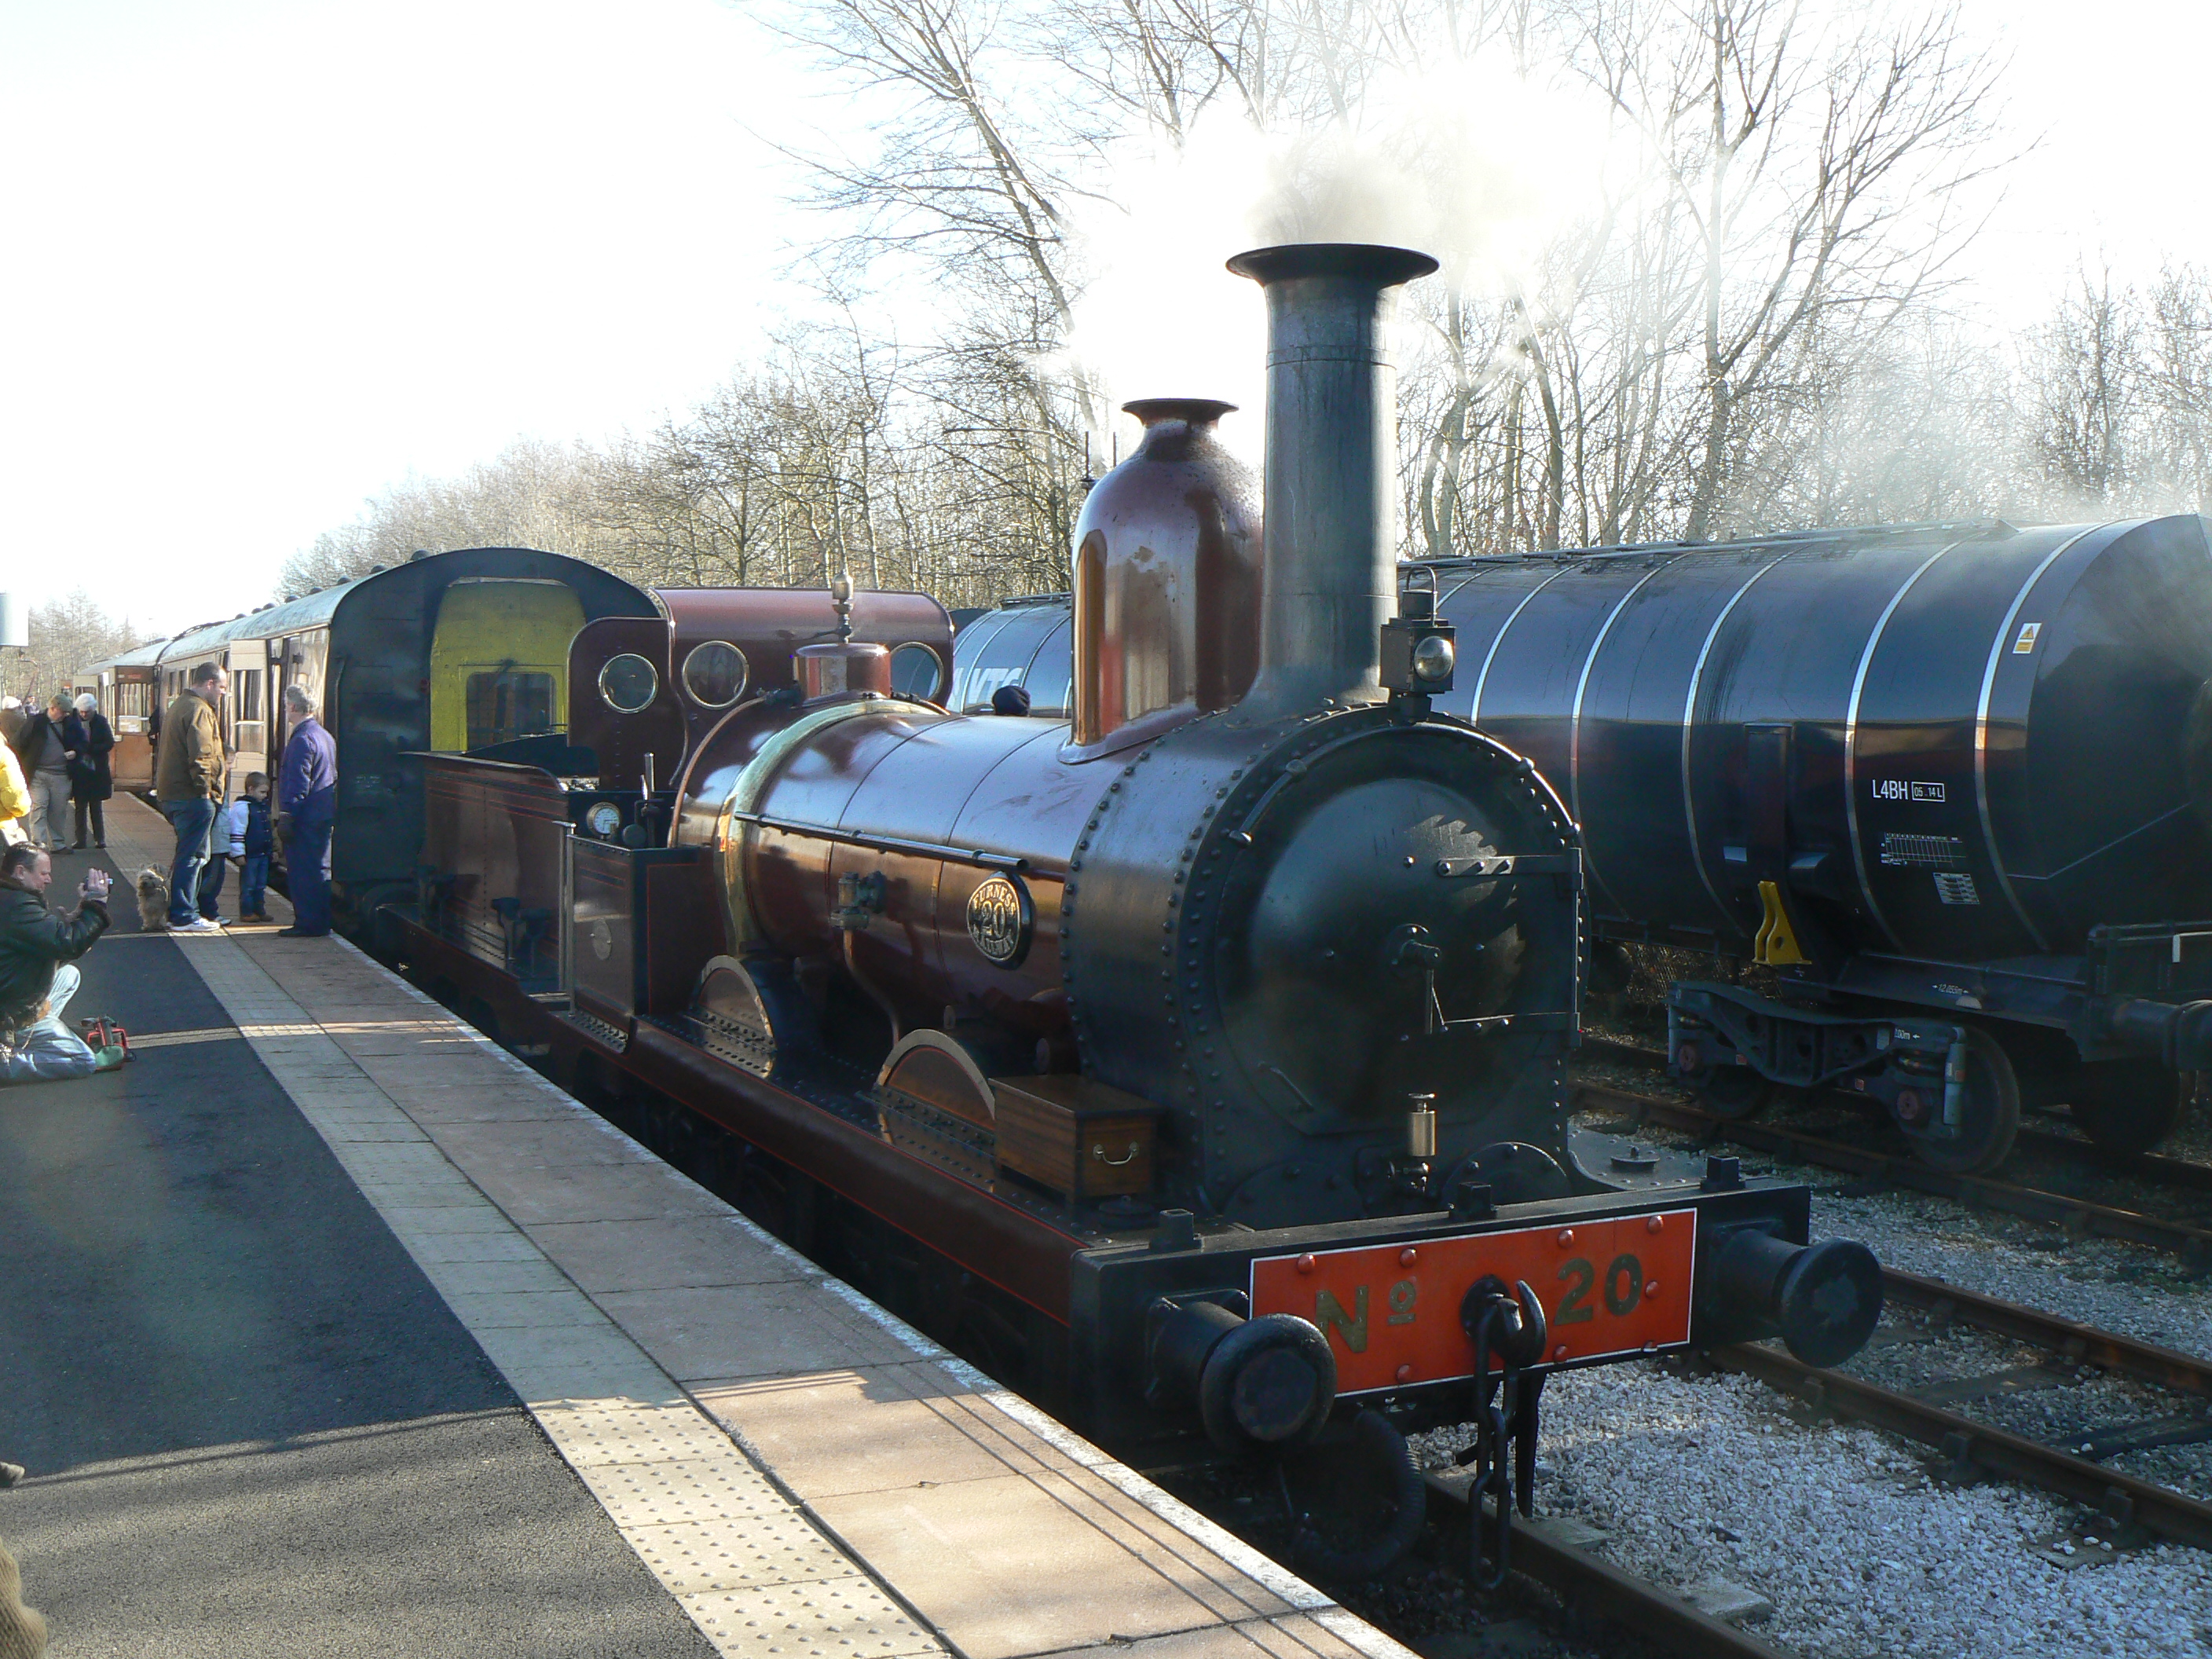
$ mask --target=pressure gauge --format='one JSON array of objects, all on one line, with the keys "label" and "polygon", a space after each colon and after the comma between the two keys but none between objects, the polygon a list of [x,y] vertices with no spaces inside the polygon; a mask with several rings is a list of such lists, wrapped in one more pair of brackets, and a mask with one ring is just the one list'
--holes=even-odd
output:
[{"label": "pressure gauge", "polygon": [[603,801],[593,805],[587,811],[586,823],[592,833],[602,839],[613,840],[621,827],[622,815],[620,807],[614,803]]}]

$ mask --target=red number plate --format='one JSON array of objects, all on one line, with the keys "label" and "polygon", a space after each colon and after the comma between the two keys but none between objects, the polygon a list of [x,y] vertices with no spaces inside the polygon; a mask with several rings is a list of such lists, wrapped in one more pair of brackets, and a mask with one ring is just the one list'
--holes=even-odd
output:
[{"label": "red number plate", "polygon": [[1258,1259],[1251,1263],[1250,1296],[1255,1316],[1286,1312],[1310,1320],[1326,1334],[1338,1362],[1340,1393],[1352,1394],[1473,1376],[1474,1343],[1461,1324],[1461,1304],[1469,1288],[1485,1275],[1530,1284],[1544,1306],[1549,1326],[1547,1361],[1564,1363],[1687,1344],[1695,1249],[1696,1210],[1686,1209],[1556,1226]]}]

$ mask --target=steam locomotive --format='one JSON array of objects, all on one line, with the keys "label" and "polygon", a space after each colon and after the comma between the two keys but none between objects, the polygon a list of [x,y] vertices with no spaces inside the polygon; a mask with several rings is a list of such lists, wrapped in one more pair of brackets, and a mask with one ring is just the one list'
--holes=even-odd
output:
[{"label": "steam locomotive", "polygon": [[1364,1407],[1449,1422],[1504,1387],[1526,1491],[1540,1382],[1552,1370],[1776,1332],[1815,1364],[1848,1357],[1879,1316],[1880,1271],[1862,1245],[1808,1242],[1808,1193],[1712,1161],[1703,1181],[1626,1192],[1585,1170],[1567,1141],[1560,1067],[1578,1037],[1586,905],[1584,843],[1565,805],[1530,761],[1434,706],[1455,680],[1452,626],[1399,599],[1393,556],[1393,377],[1386,342],[1396,289],[1435,262],[1401,249],[1330,245],[1261,250],[1231,264],[1265,289],[1272,334],[1265,507],[1212,434],[1224,405],[1173,398],[1134,404],[1144,443],[1090,494],[1076,535],[1070,713],[1064,718],[955,714],[947,619],[920,596],[664,592],[586,621],[568,648],[566,730],[413,758],[425,807],[413,893],[348,890],[352,923],[447,1000],[724,1184],[785,1237],[1110,1443],[1200,1431],[1224,1449],[1297,1449]]},{"label": "steam locomotive", "polygon": [[[1719,545],[1663,544],[1437,562],[1406,571],[1457,626],[1468,667],[1437,705],[1516,748],[1561,788],[1583,832],[1601,963],[1605,944],[1677,945],[1771,969],[1771,990],[1685,980],[1668,990],[1670,1061],[1723,1116],[1750,1115],[1783,1089],[1839,1085],[1882,1103],[1927,1162],[1966,1172],[1992,1169],[2010,1149],[2024,1108],[2064,1104],[2093,1140],[2144,1151],[2171,1132],[2212,1047],[2212,559],[2204,519],[2184,517],[2023,531],[1996,521],[1808,532]],[[980,618],[961,638],[953,703],[975,704],[1006,683],[1058,695],[1067,599],[1047,594]]]}]

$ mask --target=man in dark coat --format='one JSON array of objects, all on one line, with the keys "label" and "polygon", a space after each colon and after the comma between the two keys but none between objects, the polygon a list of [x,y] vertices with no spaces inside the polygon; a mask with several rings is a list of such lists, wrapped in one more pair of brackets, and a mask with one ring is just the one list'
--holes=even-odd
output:
[{"label": "man in dark coat", "polygon": [[31,793],[33,809],[30,832],[33,842],[57,852],[67,848],[67,821],[72,770],[77,757],[67,741],[66,728],[71,713],[68,697],[58,690],[45,707],[25,721],[13,743]]},{"label": "man in dark coat", "polygon": [[94,846],[105,848],[104,803],[112,796],[112,781],[110,756],[117,743],[111,724],[99,708],[97,698],[88,692],[76,698],[76,709],[65,726],[64,742],[76,757],[71,764],[76,850],[86,849],[88,814]]},{"label": "man in dark coat", "polygon": [[285,707],[294,723],[281,762],[276,792],[276,830],[285,848],[285,867],[295,921],[294,926],[279,931],[279,937],[315,937],[327,934],[331,929],[330,856],[336,804],[337,757],[334,738],[315,717],[314,699],[303,685],[295,684],[285,690]]},{"label": "man in dark coat", "polygon": [[15,845],[0,853],[0,1031],[5,1034],[5,1048],[0,1048],[0,1082],[29,1081],[80,1076],[122,1063],[120,1049],[94,1052],[70,1030],[63,1015],[82,980],[74,963],[88,951],[109,925],[106,872],[95,867],[86,873],[76,909],[64,916],[49,909],[46,896],[52,877],[51,858],[41,848]]}]

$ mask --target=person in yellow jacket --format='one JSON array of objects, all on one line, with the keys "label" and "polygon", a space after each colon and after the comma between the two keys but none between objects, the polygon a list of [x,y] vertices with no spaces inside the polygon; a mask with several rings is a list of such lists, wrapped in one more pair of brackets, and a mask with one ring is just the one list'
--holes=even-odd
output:
[{"label": "person in yellow jacket", "polygon": [[28,789],[18,760],[10,744],[0,742],[0,844],[15,845],[29,840],[27,819],[32,810]]}]

